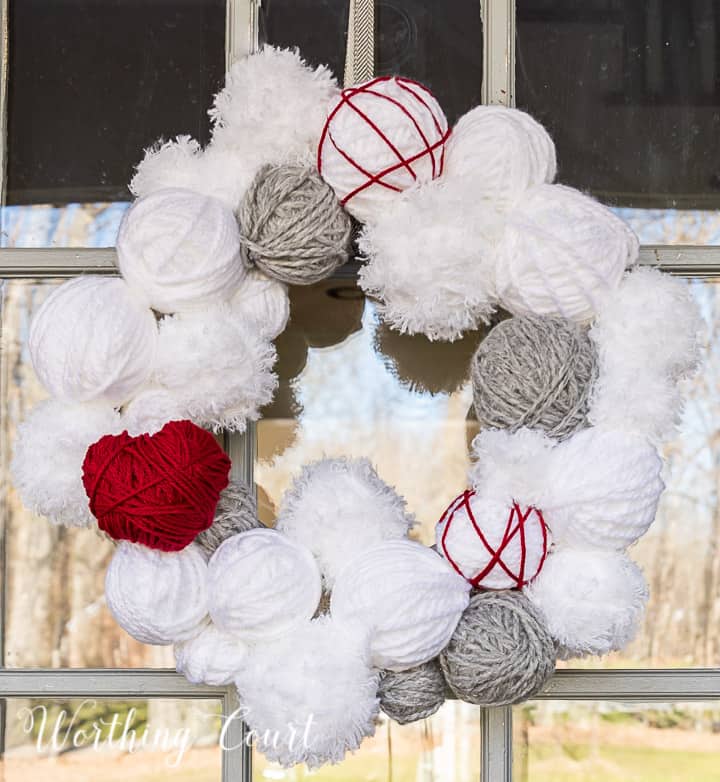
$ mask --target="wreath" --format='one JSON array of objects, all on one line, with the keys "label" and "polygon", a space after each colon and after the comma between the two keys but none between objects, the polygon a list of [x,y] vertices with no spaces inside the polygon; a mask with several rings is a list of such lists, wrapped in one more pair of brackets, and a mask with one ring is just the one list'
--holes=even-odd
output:
[{"label": "wreath", "polygon": [[[213,137],[205,150],[187,136],[149,148],[130,185],[137,198],[124,217],[117,241],[119,277],[86,276],[65,283],[49,295],[33,318],[28,345],[35,371],[52,398],[37,406],[19,428],[12,461],[15,483],[27,507],[58,524],[95,526],[118,543],[106,575],[106,602],[120,625],[140,642],[174,645],[177,667],[192,683],[235,684],[259,750],[283,764],[337,762],[374,732],[378,709],[404,724],[437,711],[448,693],[476,705],[516,704],[541,690],[560,658],[609,653],[631,641],[649,595],[642,573],[625,552],[652,524],[663,487],[660,447],[675,429],[681,410],[680,381],[696,368],[699,315],[686,284],[649,268],[636,268],[638,240],[618,217],[588,196],[557,183],[554,142],[534,119],[515,109],[478,105],[451,127],[430,91],[410,79],[383,76],[341,91],[327,68],[309,68],[296,52],[267,48],[233,66],[211,112]],[[241,431],[274,396],[274,341],[289,317],[287,285],[312,285],[349,260],[354,235],[363,259],[358,282],[391,329],[451,341],[482,323],[494,322],[469,366],[480,433],[473,442],[468,489],[452,501],[438,522],[435,547],[427,548],[409,538],[415,519],[366,460],[329,459],[305,466],[284,498],[274,529],[261,525],[249,487],[229,478],[231,464],[208,429]]]}]

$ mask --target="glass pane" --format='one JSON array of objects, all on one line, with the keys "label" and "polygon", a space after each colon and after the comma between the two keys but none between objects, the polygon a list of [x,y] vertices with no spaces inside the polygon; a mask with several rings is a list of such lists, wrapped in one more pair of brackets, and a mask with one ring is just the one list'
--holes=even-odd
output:
[{"label": "glass pane", "polygon": [[255,753],[253,759],[253,779],[257,782],[268,780],[286,780],[294,782],[307,779],[316,782],[421,782],[476,782],[480,777],[480,709],[463,703],[448,701],[433,717],[401,727],[382,715],[374,737],[366,739],[360,748],[337,766],[326,766],[310,772],[302,765],[287,770],[267,762],[261,754]]},{"label": "glass pane", "polygon": [[669,0],[518,0],[517,74],[516,105],[530,112],[549,129],[557,145],[560,181],[591,192],[607,203],[621,208],[645,243],[680,243],[717,244],[720,237],[720,64],[716,47],[720,23],[720,3],[716,0],[695,0],[681,3]]},{"label": "glass pane", "polygon": [[[379,0],[375,3],[376,43],[376,71],[378,75],[401,75],[414,78],[431,88],[451,122],[480,101],[483,57],[480,0],[455,0],[451,3],[439,3],[434,0]],[[299,48],[304,57],[314,65],[328,65],[341,82],[344,72],[349,0],[270,0],[261,7],[261,39],[274,45]]]},{"label": "glass pane", "polygon": [[157,699],[141,701],[112,701],[89,698],[69,700],[8,699],[1,704],[5,712],[4,754],[0,755],[0,777],[5,782],[27,782],[31,780],[52,780],[56,782],[126,782],[160,782],[167,779],[185,782],[219,782],[221,778],[221,753],[218,741],[221,719],[221,703],[216,700],[191,700]]},{"label": "glass pane", "polygon": [[513,782],[669,782],[716,782],[720,777],[720,702],[630,704],[603,702],[541,701],[515,707],[513,711]]}]

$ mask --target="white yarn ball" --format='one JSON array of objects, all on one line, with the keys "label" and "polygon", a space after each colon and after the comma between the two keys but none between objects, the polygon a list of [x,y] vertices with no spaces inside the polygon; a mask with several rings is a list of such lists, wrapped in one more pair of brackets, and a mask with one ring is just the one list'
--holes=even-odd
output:
[{"label": "white yarn ball", "polygon": [[626,267],[635,263],[638,256],[638,239],[629,227],[608,209],[589,197],[572,188],[546,184],[533,187],[520,197],[512,210],[507,213],[505,230],[497,248],[495,273],[498,297],[502,306],[516,315],[534,314],[564,317],[580,323],[592,318],[607,295],[618,287]]},{"label": "white yarn ball", "polygon": [[521,506],[516,502],[496,499],[476,492],[465,492],[454,500],[443,515],[436,527],[436,546],[439,553],[476,588],[495,589],[510,589],[522,586],[537,576],[543,566],[551,541],[550,534],[540,512],[533,507]]},{"label": "white yarn ball", "polygon": [[363,739],[374,734],[379,705],[377,694],[380,674],[370,668],[365,634],[354,629],[341,625],[328,617],[322,617],[300,626],[291,636],[253,649],[235,679],[243,709],[243,717],[253,733],[255,745],[268,759],[287,767],[304,762],[312,769],[327,763],[338,763],[348,752],[358,748]]},{"label": "white yarn ball", "polygon": [[401,671],[421,664],[437,656],[448,643],[463,611],[468,606],[470,586],[434,551],[410,540],[391,540],[358,554],[337,577],[332,593],[330,610],[332,618],[341,623],[357,623],[369,629],[373,665],[382,669]]},{"label": "white yarn ball", "polygon": [[191,420],[200,425],[241,432],[245,430],[247,420],[257,420],[261,408],[271,401],[277,384],[277,376],[271,371],[277,357],[272,343],[258,334],[257,329],[238,317],[229,305],[217,305],[210,309],[178,314],[162,320],[159,327],[158,355],[155,367],[155,380],[172,393]]},{"label": "white yarn ball", "polygon": [[396,77],[381,77],[343,91],[342,97],[329,106],[328,122],[322,136],[318,153],[318,165],[320,172],[350,213],[360,221],[367,222],[380,218],[401,191],[430,181],[442,174],[445,141],[448,134],[447,120],[438,102],[425,87],[409,80]]},{"label": "white yarn ball", "polygon": [[208,596],[210,616],[219,629],[247,641],[271,639],[290,633],[300,624],[310,619],[318,607],[322,593],[320,573],[311,552],[271,529],[254,529],[227,538],[214,553],[209,563],[208,578]]},{"label": "white yarn ball", "polygon": [[55,400],[45,400],[36,405],[18,427],[13,446],[13,457],[10,467],[13,483],[24,505],[34,513],[45,516],[53,523],[81,527],[94,523],[82,481],[82,466],[88,447],[106,434],[118,434],[121,430],[120,417],[110,404],[102,403],[70,404]]},{"label": "white yarn ball", "polygon": [[556,156],[554,143],[545,128],[524,111],[500,106],[477,106],[459,119],[447,143],[443,179],[464,178],[472,180],[475,199],[487,199],[502,211],[509,210],[524,191],[535,185],[552,182],[556,174]]},{"label": "white yarn ball", "polygon": [[591,428],[579,432],[556,448],[549,460],[550,469],[547,474],[548,496],[542,508],[556,543],[575,545],[590,545],[619,550],[626,548],[642,536],[653,522],[664,484],[661,478],[662,461],[655,448],[642,437],[625,431],[605,431]]},{"label": "white yarn ball", "polygon": [[389,326],[403,333],[424,334],[431,340],[452,340],[488,321],[496,306],[493,275],[494,244],[502,229],[499,215],[491,206],[478,202],[474,195],[472,182],[460,180],[450,183],[439,180],[425,187],[414,189],[396,198],[392,205],[385,205],[373,223],[365,226],[359,238],[359,248],[366,261],[359,271],[359,283],[368,296],[378,300],[380,314]]},{"label": "white yarn ball", "polygon": [[207,624],[198,635],[187,641],[175,645],[174,650],[177,671],[182,674],[193,684],[207,684],[213,686],[220,686],[232,683],[235,676],[244,664],[248,651],[247,646],[238,639],[223,633],[212,624]]},{"label": "white yarn ball", "polygon": [[541,573],[525,590],[525,594],[543,614],[549,632],[560,645],[560,656],[565,659],[591,654],[602,655],[624,648],[636,635],[648,598],[648,590],[641,569],[622,553],[592,549],[563,548],[553,551]]},{"label": "white yarn ball", "polygon": [[284,495],[276,523],[276,529],[292,540],[308,548],[316,558],[327,588],[331,590],[339,572],[359,553],[385,541],[405,538],[414,523],[414,517],[407,512],[405,502],[392,488],[382,481],[367,459],[348,460],[340,458],[322,460],[304,466],[292,486]]},{"label": "white yarn ball", "polygon": [[230,306],[235,314],[253,325],[261,335],[270,340],[274,339],[284,331],[290,316],[290,304],[287,286],[281,282],[268,277],[256,269],[252,269],[248,273],[243,283],[231,301]]},{"label": "white yarn ball", "polygon": [[177,420],[186,420],[189,416],[188,411],[179,398],[165,388],[149,387],[138,393],[123,411],[122,418],[123,427],[132,437],[141,434],[156,434],[168,421]]},{"label": "white yarn ball", "polygon": [[128,400],[147,380],[155,357],[157,330],[153,314],[134,297],[124,281],[112,277],[88,276],[75,278],[61,285],[50,294],[33,317],[29,337],[29,353],[37,376],[46,389],[56,398],[70,402],[100,400],[119,405]]},{"label": "white yarn ball", "polygon": [[117,547],[106,573],[105,594],[108,607],[120,626],[135,639],[143,643],[165,645],[190,639],[201,631],[207,619],[207,606],[206,589],[207,563],[200,547],[192,543],[179,552],[165,552],[148,548],[141,545],[124,542]]},{"label": "white yarn ball", "polygon": [[210,305],[229,299],[238,288],[247,271],[240,255],[239,229],[233,212],[218,200],[180,187],[156,191],[136,201],[124,216],[117,238],[118,265],[122,275],[135,292],[157,311],[169,313]]}]

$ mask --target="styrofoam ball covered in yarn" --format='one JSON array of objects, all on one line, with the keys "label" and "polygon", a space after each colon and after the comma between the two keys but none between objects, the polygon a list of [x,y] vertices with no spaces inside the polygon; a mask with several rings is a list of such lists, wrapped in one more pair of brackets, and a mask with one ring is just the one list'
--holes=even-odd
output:
[{"label": "styrofoam ball covered in yarn", "polygon": [[216,509],[212,525],[198,534],[195,541],[209,556],[228,538],[243,532],[262,527],[257,515],[256,501],[248,487],[243,481],[231,478],[229,484],[221,493]]},{"label": "styrofoam ball covered in yarn", "polygon": [[253,529],[226,539],[215,552],[210,560],[208,574],[208,599],[210,615],[219,629],[248,641],[271,639],[293,632],[298,625],[312,618],[318,606],[322,592],[320,574],[312,554],[305,548],[270,529]]},{"label": "styrofoam ball covered in yarn", "polygon": [[560,646],[560,656],[564,659],[592,654],[602,655],[623,649],[636,635],[648,598],[647,584],[639,567],[623,553],[590,548],[583,549],[566,547],[553,551],[539,577],[525,589],[525,594],[540,611],[550,633]]},{"label": "styrofoam ball covered in yarn", "polygon": [[374,735],[379,705],[377,694],[379,674],[370,667],[366,634],[359,629],[343,625],[326,616],[300,625],[292,635],[252,648],[235,680],[243,710],[243,717],[253,734],[254,744],[267,758],[285,767],[304,762],[312,769],[327,763],[339,763],[348,752],[357,749],[364,738]]},{"label": "styrofoam ball covered in yarn", "polygon": [[573,188],[546,184],[532,187],[523,194],[506,216],[505,230],[497,246],[495,275],[498,297],[502,306],[515,315],[528,314],[558,316],[580,323],[593,318],[607,294],[617,289],[626,267],[635,263],[638,257],[638,239],[629,227],[609,209]]},{"label": "styrofoam ball covered in yarn", "polygon": [[284,331],[290,316],[290,308],[289,297],[286,285],[265,275],[257,270],[251,269],[237,292],[230,302],[230,306],[234,314],[248,322],[253,324],[261,335],[270,340],[274,339]]},{"label": "styrofoam ball covered in yarn", "polygon": [[364,551],[352,559],[336,579],[331,598],[331,615],[339,622],[357,623],[369,629],[372,661],[377,668],[400,671],[417,666],[438,655],[447,643],[468,601],[469,585],[433,550],[411,540],[391,540]]},{"label": "styrofoam ball covered in yarn", "polygon": [[554,671],[556,660],[555,645],[539,613],[521,592],[500,591],[475,593],[461,619],[449,644],[440,656],[440,662],[448,685],[458,698],[475,705],[490,706],[510,705],[526,700],[541,690]]},{"label": "styrofoam ball covered in yarn", "polygon": [[525,427],[542,429],[552,438],[565,439],[581,428],[588,426],[587,416],[590,398],[597,372],[597,358],[595,348],[585,329],[565,319],[533,316],[521,316],[508,319],[495,326],[480,344],[471,364],[474,409],[481,427],[515,430]]},{"label": "styrofoam ball covered in yarn", "polygon": [[125,214],[117,238],[118,267],[128,285],[154,309],[164,313],[179,312],[215,304],[230,298],[240,285],[247,271],[240,254],[240,239],[238,226],[232,211],[217,199],[181,188],[169,188],[156,191],[136,201]]},{"label": "styrofoam ball covered in yarn", "polygon": [[643,437],[622,430],[608,431],[592,428],[579,433],[553,450],[547,475],[548,493],[544,508],[555,542],[574,545],[589,545],[621,550],[632,544],[644,534],[654,520],[664,484],[661,478],[663,463],[655,448]]},{"label": "styrofoam ball covered in yarn", "polygon": [[315,556],[327,587],[332,588],[338,573],[358,554],[385,541],[405,538],[415,519],[407,512],[405,501],[381,479],[367,459],[349,460],[338,458],[321,460],[304,466],[292,486],[284,495],[275,527],[287,537],[308,548]]},{"label": "styrofoam ball covered in yarn", "polygon": [[135,639],[146,644],[166,645],[191,639],[201,631],[207,620],[206,576],[207,564],[201,549],[193,544],[178,552],[163,552],[123,541],[116,549],[106,573],[105,594],[108,607],[120,626]]},{"label": "styrofoam ball covered in yarn", "polygon": [[189,417],[188,411],[182,400],[169,390],[162,388],[150,386],[140,391],[123,410],[122,417],[123,426],[132,437],[141,434],[153,434],[161,430],[165,423],[172,420],[182,420]]},{"label": "styrofoam ball covered in yarn", "polygon": [[248,650],[246,645],[239,639],[223,633],[209,622],[196,637],[175,645],[174,650],[177,671],[182,674],[193,684],[207,684],[213,686],[221,686],[233,683],[235,675],[241,668],[246,658]]},{"label": "styrofoam ball covered in yarn", "polygon": [[445,701],[446,683],[438,658],[435,658],[419,666],[400,672],[386,671],[381,674],[379,692],[381,709],[387,716],[402,725],[426,718],[438,711]]},{"label": "styrofoam ball covered in yarn", "polygon": [[88,446],[104,435],[121,431],[120,416],[110,404],[100,402],[81,404],[67,403],[55,400],[45,400],[36,405],[18,427],[13,446],[13,458],[10,466],[13,484],[17,490],[24,505],[33,512],[47,517],[52,523],[78,527],[87,526],[94,522],[82,481],[82,466]]},{"label": "styrofoam ball covered in yarn", "polygon": [[64,401],[84,402],[97,399],[119,405],[128,400],[148,379],[156,353],[157,329],[153,314],[136,298],[123,280],[111,277],[81,276],[64,283],[50,294],[33,317],[29,337],[29,350],[32,363],[38,378],[51,395]]},{"label": "styrofoam ball covered in yarn", "polygon": [[155,368],[155,380],[178,398],[193,422],[219,430],[223,428],[243,432],[248,420],[257,420],[262,407],[271,401],[277,384],[277,378],[272,370],[276,356],[274,347],[253,325],[236,316],[231,307],[226,304],[164,318],[159,325],[158,353]]},{"label": "styrofoam ball covered in yarn", "polygon": [[414,334],[422,333],[432,340],[452,340],[488,321],[496,306],[493,274],[494,243],[501,230],[500,218],[492,206],[477,204],[473,199],[471,187],[463,180],[450,183],[439,180],[425,187],[413,189],[398,197],[392,205],[385,206],[372,223],[365,226],[359,240],[359,248],[366,261],[359,271],[359,283],[367,295],[378,300],[380,316],[391,327],[403,333]]},{"label": "styrofoam ball covered in yarn", "polygon": [[442,175],[446,142],[450,133],[445,115],[434,96],[421,84],[401,77],[383,76],[342,91],[340,98],[330,107],[318,148],[318,168],[323,177],[331,186],[347,210],[360,221],[369,222],[380,216],[397,194],[413,186],[428,182]]},{"label": "styrofoam ball covered in yarn", "polygon": [[351,220],[330,187],[311,166],[284,164],[265,166],[261,168],[242,201],[237,214],[242,234],[241,239],[244,256],[250,266],[255,266],[268,276],[289,284],[310,285],[330,276],[336,268],[348,261],[352,226]]},{"label": "styrofoam ball covered in yarn", "polygon": [[535,185],[553,182],[556,172],[556,156],[554,143],[545,128],[528,114],[517,109],[494,105],[490,106],[477,106],[462,116],[453,129],[446,148],[444,179],[461,177],[473,180],[475,199],[486,199],[502,210],[508,210],[524,191]]}]

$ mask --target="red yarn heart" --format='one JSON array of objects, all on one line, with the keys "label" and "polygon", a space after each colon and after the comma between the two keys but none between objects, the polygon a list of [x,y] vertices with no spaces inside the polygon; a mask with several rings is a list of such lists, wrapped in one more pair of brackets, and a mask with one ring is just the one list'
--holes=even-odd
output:
[{"label": "red yarn heart", "polygon": [[183,549],[201,532],[211,526],[220,493],[227,485],[231,462],[210,434],[189,421],[171,421],[155,434],[132,437],[126,431],[119,435],[106,435],[88,448],[83,465],[83,483],[90,502],[90,510],[97,519],[99,527],[115,540],[126,540],[164,551],[177,551]]}]

